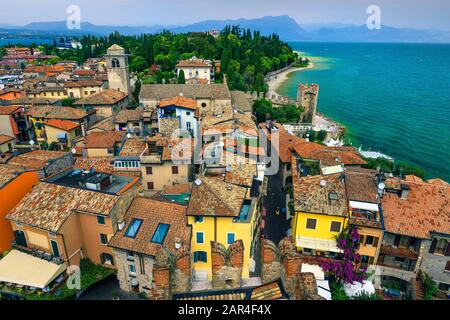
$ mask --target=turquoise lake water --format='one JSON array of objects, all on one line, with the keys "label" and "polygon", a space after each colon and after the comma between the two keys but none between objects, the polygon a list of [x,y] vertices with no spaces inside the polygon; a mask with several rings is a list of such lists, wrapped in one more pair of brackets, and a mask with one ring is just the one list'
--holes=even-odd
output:
[{"label": "turquoise lake water", "polygon": [[400,161],[404,161],[421,167],[426,170],[428,178],[439,177],[450,182],[450,45],[432,44],[390,44],[372,43],[368,44],[342,43],[308,43],[290,42],[291,48],[305,53],[316,64],[314,69],[291,73],[288,80],[280,87],[279,93],[296,98],[297,82],[318,83],[320,86],[318,110],[324,114],[346,126],[354,146],[358,147],[362,144],[364,149],[368,148],[385,153]]}]

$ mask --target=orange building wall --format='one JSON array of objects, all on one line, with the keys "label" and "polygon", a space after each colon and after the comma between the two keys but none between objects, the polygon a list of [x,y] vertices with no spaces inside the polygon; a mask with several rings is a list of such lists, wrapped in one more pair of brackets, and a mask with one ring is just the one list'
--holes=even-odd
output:
[{"label": "orange building wall", "polygon": [[39,179],[36,172],[24,172],[18,176],[12,181],[0,189],[0,252],[11,249],[11,241],[14,239],[13,232],[10,221],[6,220],[5,217],[20,201],[25,195],[31,191],[33,186],[37,184]]}]

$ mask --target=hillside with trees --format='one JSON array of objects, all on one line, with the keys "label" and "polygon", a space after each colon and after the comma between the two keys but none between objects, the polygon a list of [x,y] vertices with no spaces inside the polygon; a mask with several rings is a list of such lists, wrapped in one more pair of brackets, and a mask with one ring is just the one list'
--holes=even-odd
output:
[{"label": "hillside with trees", "polygon": [[244,30],[236,26],[229,26],[222,30],[218,37],[203,33],[174,34],[170,32],[164,32],[157,34],[144,34],[137,36],[125,36],[118,33],[113,33],[106,37],[84,36],[79,39],[82,45],[82,49],[64,50],[58,50],[55,45],[44,45],[40,47],[44,50],[45,54],[54,54],[63,59],[75,60],[82,63],[89,58],[101,57],[105,54],[108,47],[116,43],[123,47],[130,56],[130,70],[138,74],[143,83],[157,83],[178,82],[174,69],[179,59],[188,59],[193,56],[211,60],[221,60],[221,73],[216,74],[216,81],[221,82],[223,78],[223,74],[227,74],[230,89],[249,91],[268,91],[263,79],[267,73],[284,67],[297,61],[297,55],[285,42],[281,41],[278,35],[263,36],[257,31]]}]

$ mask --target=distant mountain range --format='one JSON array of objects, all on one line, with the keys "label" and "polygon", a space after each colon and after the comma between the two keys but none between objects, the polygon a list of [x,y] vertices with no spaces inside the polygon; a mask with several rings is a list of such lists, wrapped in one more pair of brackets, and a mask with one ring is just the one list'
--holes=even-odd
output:
[{"label": "distant mountain range", "polygon": [[160,25],[146,26],[109,26],[97,25],[87,22],[82,22],[80,30],[68,30],[65,21],[47,22],[34,22],[21,27],[7,26],[0,27],[0,37],[21,36],[74,36],[86,34],[90,34],[98,36],[107,35],[115,31],[125,35],[132,35],[146,33],[156,33],[167,30],[177,33],[210,31],[215,29],[220,30],[229,25],[238,25],[243,29],[259,30],[263,35],[278,34],[284,41],[312,41],[335,42],[417,42],[450,43],[450,31],[434,30],[424,30],[384,26],[379,30],[370,30],[364,25],[358,25],[335,23],[322,23],[300,24],[288,15],[281,16],[266,16],[261,18],[251,19],[219,20],[207,20],[183,26],[164,26]]}]

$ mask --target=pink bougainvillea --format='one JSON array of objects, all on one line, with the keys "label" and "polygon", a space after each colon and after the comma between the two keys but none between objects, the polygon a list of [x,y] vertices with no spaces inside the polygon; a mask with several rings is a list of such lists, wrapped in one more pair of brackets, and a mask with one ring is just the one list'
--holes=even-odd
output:
[{"label": "pink bougainvillea", "polygon": [[343,283],[351,283],[357,282],[361,283],[365,280],[366,272],[366,268],[360,269],[358,265],[361,259],[360,255],[357,253],[359,236],[357,228],[349,226],[339,234],[336,240],[338,248],[343,251],[339,255],[339,259],[337,259],[332,262],[321,262],[320,265],[324,271],[333,274],[337,280]]}]

